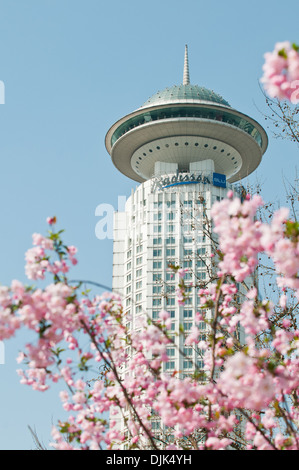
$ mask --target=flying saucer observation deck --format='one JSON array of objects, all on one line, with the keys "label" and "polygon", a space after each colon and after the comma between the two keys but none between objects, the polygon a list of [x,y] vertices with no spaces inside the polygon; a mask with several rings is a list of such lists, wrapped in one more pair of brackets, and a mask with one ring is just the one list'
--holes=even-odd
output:
[{"label": "flying saucer observation deck", "polygon": [[119,171],[135,181],[142,182],[154,176],[155,162],[177,163],[180,172],[187,171],[189,163],[210,159],[214,161],[215,172],[225,174],[228,182],[232,183],[240,180],[252,173],[259,165],[268,144],[267,134],[257,122],[248,116],[234,109],[221,96],[206,88],[190,84],[186,66],[186,56],[185,56],[184,79],[183,84],[179,86],[173,86],[155,94],[138,109],[119,120],[110,128],[106,136],[105,144],[114,164]]}]

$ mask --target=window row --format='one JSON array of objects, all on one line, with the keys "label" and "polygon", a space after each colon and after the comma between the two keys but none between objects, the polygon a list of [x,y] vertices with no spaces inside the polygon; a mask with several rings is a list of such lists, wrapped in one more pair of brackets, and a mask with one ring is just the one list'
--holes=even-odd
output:
[{"label": "window row", "polygon": [[[206,242],[206,237],[203,235],[198,235],[193,231],[192,230],[190,234],[184,233],[182,238],[180,238],[183,242],[185,244],[189,244],[195,242],[197,246],[197,244]],[[154,237],[153,240],[153,245],[160,245],[164,243],[167,245],[171,244],[175,244],[177,239],[176,238],[171,236],[167,236],[166,238],[158,237]]]},{"label": "window row", "polygon": [[[183,361],[183,368],[186,369],[194,369],[195,371],[195,368],[199,369],[203,369],[204,367],[204,361],[202,360],[198,360],[196,363],[196,364],[191,360],[186,359],[186,360]],[[175,369],[175,361],[170,360],[165,363],[165,370],[171,370]]]}]

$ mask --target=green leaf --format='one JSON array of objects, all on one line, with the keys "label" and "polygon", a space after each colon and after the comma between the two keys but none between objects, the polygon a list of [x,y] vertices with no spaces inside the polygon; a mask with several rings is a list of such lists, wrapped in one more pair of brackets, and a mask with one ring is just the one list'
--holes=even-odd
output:
[{"label": "green leaf", "polygon": [[287,220],[285,224],[285,235],[290,239],[296,243],[299,236],[299,222],[288,220]]},{"label": "green leaf", "polygon": [[286,49],[281,49],[278,53],[278,55],[286,59],[287,59],[287,54],[285,50]]}]

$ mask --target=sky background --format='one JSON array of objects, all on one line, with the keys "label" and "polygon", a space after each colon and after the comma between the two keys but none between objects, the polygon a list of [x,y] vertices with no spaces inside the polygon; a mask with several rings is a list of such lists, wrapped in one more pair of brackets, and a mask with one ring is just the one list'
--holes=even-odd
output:
[{"label": "sky background", "polygon": [[[265,126],[269,136],[269,147],[259,168],[251,178],[242,183],[261,183],[264,198],[285,205],[283,178],[293,181],[298,158],[298,147],[288,142],[275,139],[263,116],[267,109],[259,84],[265,51],[272,51],[276,42],[287,40],[299,43],[298,19],[299,5],[297,0],[282,3],[275,0],[251,1],[153,0],[149,1],[121,0],[0,0],[0,79],[5,83],[5,104],[0,105],[0,201],[0,284],[8,285],[14,278],[26,283],[24,271],[24,253],[31,245],[31,235],[35,232],[45,233],[47,216],[57,215],[59,229],[64,227],[66,242],[77,246],[79,263],[74,270],[74,277],[91,280],[111,286],[112,270],[112,240],[98,240],[95,234],[97,205],[110,203],[116,210],[118,196],[128,196],[136,183],[128,179],[114,168],[104,144],[105,134],[115,121],[139,107],[153,94],[166,87],[182,83],[185,43],[189,46],[190,83],[209,88],[220,94],[235,108],[252,117]],[[34,449],[34,444],[27,425],[35,429],[41,441],[48,446],[51,427],[63,415],[57,388],[42,394],[20,384],[16,371],[16,356],[28,339],[25,331],[5,343],[5,364],[0,366],[0,449]]]}]

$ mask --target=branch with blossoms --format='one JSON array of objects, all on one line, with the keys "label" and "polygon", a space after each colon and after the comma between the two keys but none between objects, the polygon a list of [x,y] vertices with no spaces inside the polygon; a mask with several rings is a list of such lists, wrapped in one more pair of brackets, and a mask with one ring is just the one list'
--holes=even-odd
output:
[{"label": "branch with blossoms", "polygon": [[[60,393],[64,409],[70,413],[69,420],[57,424],[53,431],[54,447],[58,449],[100,449],[106,447],[113,449],[126,445],[130,448],[205,449],[245,448],[298,449],[297,425],[298,419],[298,346],[299,334],[286,314],[279,324],[271,322],[274,306],[258,297],[258,290],[254,287],[246,293],[246,299],[237,308],[234,299],[242,282],[252,275],[257,267],[259,253],[264,252],[271,256],[277,270],[277,285],[284,289],[279,306],[286,312],[289,291],[299,298],[298,274],[299,258],[298,248],[299,230],[298,224],[289,220],[287,209],[279,210],[268,225],[256,220],[256,212],[263,203],[260,197],[246,198],[243,202],[229,193],[228,198],[213,205],[212,216],[219,243],[218,281],[199,290],[200,306],[191,331],[179,330],[186,345],[202,350],[205,374],[199,377],[197,370],[192,377],[183,377],[179,371],[169,374],[165,368],[169,360],[168,347],[177,345],[181,354],[185,354],[173,336],[169,312],[162,311],[157,322],[144,315],[139,328],[132,331],[127,325],[130,319],[124,313],[120,297],[112,293],[91,297],[89,292],[80,292],[80,282],[73,286],[68,282],[67,275],[77,261],[75,248],[64,244],[60,232],[51,231],[47,237],[33,234],[33,248],[26,253],[26,271],[29,278],[36,281],[52,276],[54,282],[43,288],[29,288],[16,281],[0,290],[0,339],[7,339],[25,326],[36,333],[36,342],[27,345],[18,360],[24,364],[24,370],[19,370],[22,382],[39,391],[46,391],[52,382],[64,381],[66,389]],[[184,277],[187,271],[178,269],[178,303],[185,304]],[[84,379],[84,375],[97,366],[105,366],[105,373],[91,382]],[[268,336],[267,347],[257,346],[256,338],[266,332]],[[207,335],[203,340],[199,324],[203,322],[207,325]],[[88,348],[83,349],[79,342],[83,335],[84,345],[88,337]],[[246,333],[242,342],[239,336],[241,328]],[[159,422],[159,429],[154,429],[153,422]]]},{"label": "branch with blossoms", "polygon": [[274,136],[290,140],[298,144],[299,140],[299,125],[298,120],[299,106],[299,45],[286,41],[276,43],[272,52],[267,52],[264,56],[263,75],[260,81],[266,98],[266,103],[270,110],[270,114],[265,115],[265,119],[272,123],[274,127]]}]

